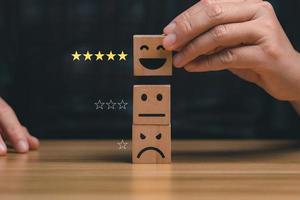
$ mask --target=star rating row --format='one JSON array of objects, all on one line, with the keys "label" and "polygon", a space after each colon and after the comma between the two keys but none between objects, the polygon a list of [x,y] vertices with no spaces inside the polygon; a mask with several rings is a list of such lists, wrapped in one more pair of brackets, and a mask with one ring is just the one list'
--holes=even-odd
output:
[{"label": "star rating row", "polygon": [[85,53],[78,53],[78,51],[74,51],[76,52],[72,54],[73,60],[74,61],[78,61],[82,60],[87,61],[92,61],[92,59],[96,61],[105,61],[103,60],[112,61],[116,61],[114,60],[122,61],[126,61],[127,59],[128,54],[126,54],[123,50],[121,53],[117,54],[118,53],[113,53],[113,51],[110,51],[110,52],[106,54],[101,52],[102,51],[98,51],[98,53],[94,54],[93,54],[88,51]]},{"label": "star rating row", "polygon": [[[129,104],[123,100],[120,102],[115,102],[111,100],[108,102],[102,102],[101,100],[97,100],[99,101],[94,103],[96,107],[96,110],[117,110],[115,109],[122,110],[126,110],[126,106]],[[118,107],[115,106],[119,105],[118,106]]]}]

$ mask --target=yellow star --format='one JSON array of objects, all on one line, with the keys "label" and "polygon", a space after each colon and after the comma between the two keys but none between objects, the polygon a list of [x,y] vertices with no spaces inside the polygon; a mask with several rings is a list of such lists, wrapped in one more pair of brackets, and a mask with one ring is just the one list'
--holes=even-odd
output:
[{"label": "yellow star", "polygon": [[80,61],[80,58],[81,54],[80,54],[76,51],[73,55],[72,53],[73,59],[74,62],[76,60]]},{"label": "yellow star", "polygon": [[126,61],[126,58],[128,54],[125,54],[123,50],[121,53],[122,54],[118,54],[119,58],[120,56],[119,61],[124,60]]},{"label": "yellow star", "polygon": [[111,50],[109,54],[105,54],[108,56],[108,61],[111,60],[116,60],[114,58],[116,54],[113,54]]},{"label": "yellow star", "polygon": [[104,54],[103,54],[99,51],[96,55],[95,53],[96,59],[97,62],[99,60],[103,61],[103,58]]},{"label": "yellow star", "polygon": [[91,57],[94,55],[89,53],[91,52],[87,51],[86,54],[83,54],[85,58],[85,61],[90,60],[91,62]]}]

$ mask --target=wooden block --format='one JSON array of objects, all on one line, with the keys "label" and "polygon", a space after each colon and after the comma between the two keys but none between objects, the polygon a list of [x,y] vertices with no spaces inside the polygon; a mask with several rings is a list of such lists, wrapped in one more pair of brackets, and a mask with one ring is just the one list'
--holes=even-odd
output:
[{"label": "wooden block", "polygon": [[132,136],[132,162],[142,164],[162,164],[171,163],[171,125],[164,126],[152,125],[133,125]]},{"label": "wooden block", "polygon": [[172,76],[172,52],[166,51],[162,45],[162,41],[165,36],[161,35],[135,35],[133,41],[134,39],[134,76]]},{"label": "wooden block", "polygon": [[135,85],[133,91],[133,124],[138,125],[166,125],[170,124],[170,96],[171,92],[170,85]]}]

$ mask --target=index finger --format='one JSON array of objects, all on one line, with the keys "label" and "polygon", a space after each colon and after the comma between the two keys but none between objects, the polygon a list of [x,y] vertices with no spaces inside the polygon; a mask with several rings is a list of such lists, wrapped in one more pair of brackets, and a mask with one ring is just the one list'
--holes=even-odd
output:
[{"label": "index finger", "polygon": [[[213,1],[214,3],[207,1],[202,1],[196,6],[187,11],[180,15],[170,24],[164,30],[166,35],[167,35],[163,42],[164,47],[169,50],[175,50],[180,47],[185,46],[188,42],[192,40],[199,35],[207,31],[217,25],[236,22],[242,22],[247,21],[253,18],[257,10],[257,6],[254,2],[262,1],[260,0],[245,1],[243,0],[235,0]],[[243,8],[245,9],[241,9],[240,5],[244,5]]]},{"label": "index finger", "polygon": [[[202,0],[197,3],[183,12],[173,19],[171,23],[167,26],[164,29],[164,34],[168,34],[171,33],[172,29],[172,26],[175,21],[179,21],[184,20],[197,13],[203,10],[205,7],[207,5],[218,2],[219,3],[224,3],[229,2],[227,3],[234,2],[239,2],[250,1],[248,0]],[[251,0],[254,1],[259,1],[257,0]],[[260,1],[262,0],[258,0]]]},{"label": "index finger", "polygon": [[26,153],[29,149],[29,148],[25,133],[22,126],[19,121],[16,115],[10,106],[0,97],[0,126],[9,140],[17,151],[21,153]]}]

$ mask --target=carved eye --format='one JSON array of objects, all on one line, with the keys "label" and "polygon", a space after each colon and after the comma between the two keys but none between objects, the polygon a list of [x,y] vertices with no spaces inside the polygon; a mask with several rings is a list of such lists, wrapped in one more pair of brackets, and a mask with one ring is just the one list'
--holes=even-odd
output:
[{"label": "carved eye", "polygon": [[140,137],[142,140],[146,139],[146,136],[142,133],[140,133]]},{"label": "carved eye", "polygon": [[156,134],[156,139],[159,140],[161,139],[162,135],[160,132],[157,136]]},{"label": "carved eye", "polygon": [[162,94],[157,94],[157,97],[156,97],[158,101],[162,101],[163,97]]},{"label": "carved eye", "polygon": [[157,46],[157,50],[165,50],[165,49],[162,45],[158,45],[160,46]]},{"label": "carved eye", "polygon": [[140,48],[140,50],[145,50],[143,49],[149,50],[149,47],[146,45],[142,45]]},{"label": "carved eye", "polygon": [[141,101],[146,101],[147,99],[147,95],[146,94],[142,94],[141,99],[143,100]]}]

